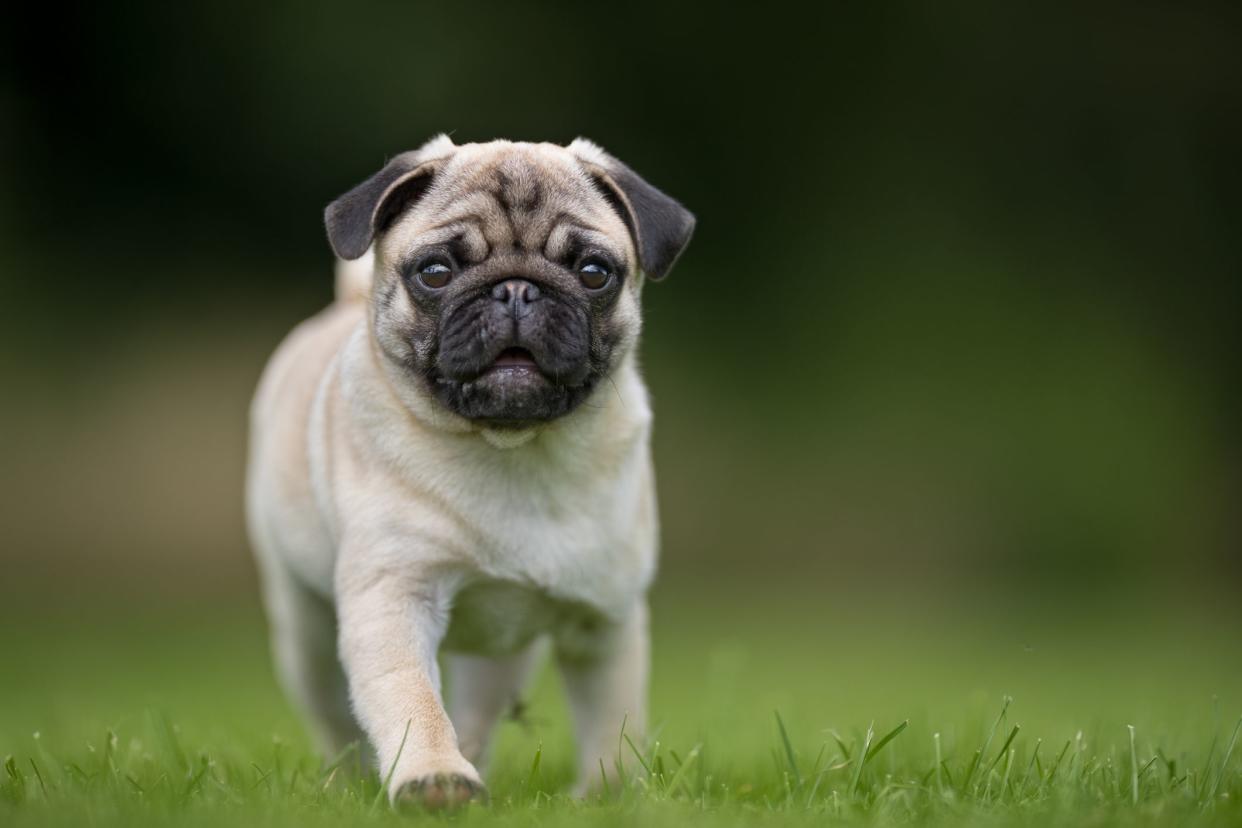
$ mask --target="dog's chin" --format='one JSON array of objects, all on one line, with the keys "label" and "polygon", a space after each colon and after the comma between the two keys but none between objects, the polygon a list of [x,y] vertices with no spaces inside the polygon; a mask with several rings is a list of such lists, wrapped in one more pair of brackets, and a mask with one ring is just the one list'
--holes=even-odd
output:
[{"label": "dog's chin", "polygon": [[500,355],[492,365],[479,375],[468,379],[433,377],[433,388],[440,402],[455,413],[486,428],[500,431],[528,429],[564,416],[576,408],[588,395],[594,383],[590,379],[578,385],[566,385],[555,382],[543,373],[535,362],[526,355],[506,352]]}]

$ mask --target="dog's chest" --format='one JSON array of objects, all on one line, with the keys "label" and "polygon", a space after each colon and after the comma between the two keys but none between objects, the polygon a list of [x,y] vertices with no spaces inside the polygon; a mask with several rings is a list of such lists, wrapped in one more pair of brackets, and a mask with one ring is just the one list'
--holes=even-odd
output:
[{"label": "dog's chest", "polygon": [[642,508],[644,491],[624,478],[583,481],[578,487],[558,481],[546,486],[534,474],[506,487],[490,489],[485,485],[478,487],[474,511],[483,518],[478,523],[480,543],[476,551],[476,561],[482,578],[524,586],[555,601],[594,606],[607,613],[619,611],[645,586],[653,553]]},{"label": "dog's chest", "polygon": [[448,650],[489,655],[499,655],[517,652],[541,635],[551,634],[560,639],[575,639],[592,635],[602,627],[606,620],[599,610],[586,604],[556,598],[539,588],[499,580],[482,580],[470,584],[458,593],[452,608],[444,646]]},{"label": "dog's chest", "polygon": [[[453,501],[463,519],[473,525],[473,537],[461,540],[472,552],[467,571],[465,595],[458,596],[464,630],[496,629],[499,638],[521,637],[531,628],[561,626],[581,608],[605,617],[623,615],[648,586],[654,569],[655,528],[646,452],[634,451],[621,462],[604,467],[588,462],[578,469],[535,456],[529,464],[514,456],[505,456],[505,465],[493,464],[486,474],[473,475],[459,487]],[[508,622],[514,630],[501,629]]]}]

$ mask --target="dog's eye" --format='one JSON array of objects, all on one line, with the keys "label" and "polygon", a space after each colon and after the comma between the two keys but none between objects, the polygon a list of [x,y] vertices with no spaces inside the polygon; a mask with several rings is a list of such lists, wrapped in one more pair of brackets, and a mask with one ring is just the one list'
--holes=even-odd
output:
[{"label": "dog's eye", "polygon": [[431,261],[421,267],[418,274],[419,281],[426,287],[433,289],[439,289],[445,287],[451,279],[452,273],[451,267],[442,261]]},{"label": "dog's eye", "polygon": [[588,260],[579,269],[580,280],[584,286],[591,290],[599,290],[608,285],[612,278],[612,274],[607,264],[599,260]]}]

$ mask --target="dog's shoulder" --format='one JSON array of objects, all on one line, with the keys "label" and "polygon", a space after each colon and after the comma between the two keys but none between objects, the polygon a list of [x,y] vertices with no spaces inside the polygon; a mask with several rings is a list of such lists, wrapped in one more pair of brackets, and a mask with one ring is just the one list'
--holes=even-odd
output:
[{"label": "dog's shoulder", "polygon": [[365,305],[335,304],[302,323],[289,333],[275,351],[263,373],[251,406],[250,459],[248,478],[249,496],[281,505],[281,510],[310,506],[310,476],[309,437],[317,395],[350,334],[365,323]]},{"label": "dog's shoulder", "polygon": [[277,347],[264,370],[254,397],[251,409],[252,426],[260,427],[280,410],[290,407],[307,412],[326,369],[352,333],[365,321],[365,305],[354,303],[336,303],[304,321],[294,328]]}]

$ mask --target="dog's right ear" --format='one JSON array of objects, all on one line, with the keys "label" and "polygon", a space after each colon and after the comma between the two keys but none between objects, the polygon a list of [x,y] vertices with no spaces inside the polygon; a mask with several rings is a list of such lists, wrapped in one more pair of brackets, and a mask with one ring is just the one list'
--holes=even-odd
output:
[{"label": "dog's right ear", "polygon": [[342,259],[351,260],[361,257],[371,245],[375,236],[385,230],[402,211],[426,192],[435,173],[456,148],[447,135],[439,135],[418,149],[395,156],[377,173],[330,204],[325,210],[325,223],[329,242],[335,254]]},{"label": "dog's right ear", "polygon": [[648,183],[630,168],[588,140],[580,137],[567,146],[585,168],[595,184],[625,222],[636,244],[640,267],[652,281],[657,281],[665,277],[689,242],[696,225],[695,216],[677,201]]}]

